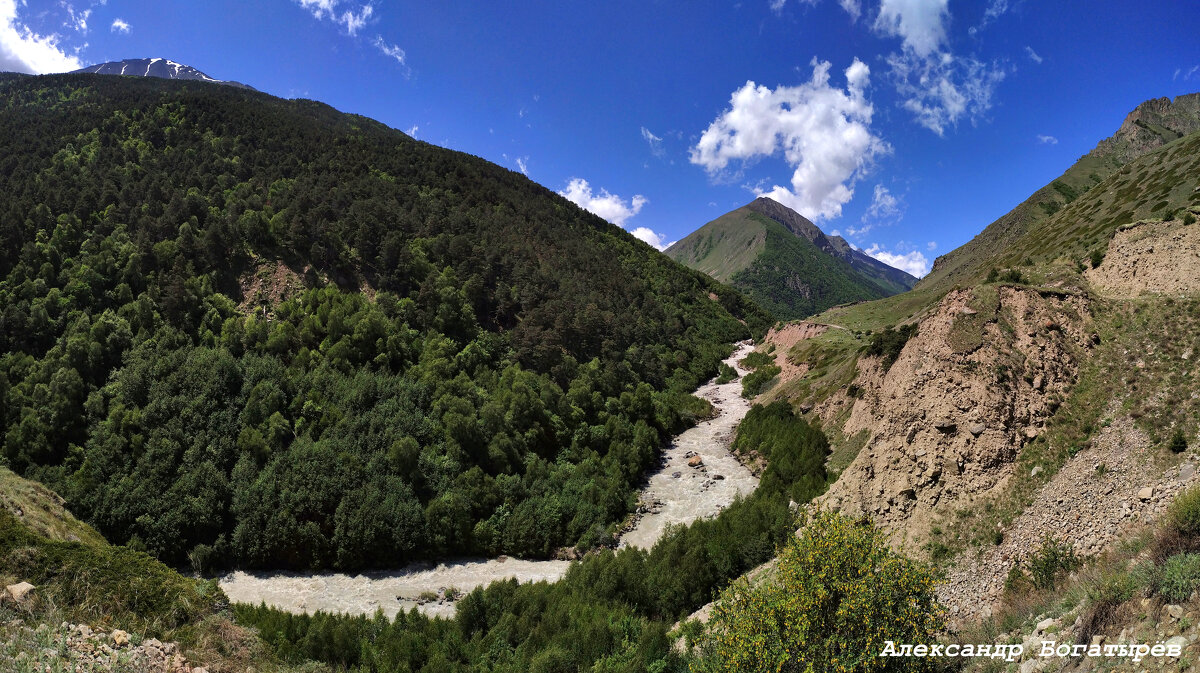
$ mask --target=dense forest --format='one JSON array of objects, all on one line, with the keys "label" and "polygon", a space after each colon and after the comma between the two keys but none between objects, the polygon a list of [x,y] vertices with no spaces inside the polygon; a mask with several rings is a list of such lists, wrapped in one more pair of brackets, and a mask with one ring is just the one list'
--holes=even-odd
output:
[{"label": "dense forest", "polygon": [[[263,606],[235,606],[239,622],[255,627],[281,658],[296,663],[313,660],[333,665],[335,669],[367,673],[422,671],[434,672],[559,673],[586,671],[609,673],[706,671],[710,662],[703,652],[676,649],[676,637],[681,631],[685,642],[699,638],[704,627],[684,618],[719,595],[719,591],[740,575],[770,559],[795,536],[798,515],[789,505],[791,496],[803,494],[804,502],[825,490],[826,436],[780,402],[767,407],[755,406],[739,426],[738,440],[744,443],[765,437],[771,444],[767,475],[752,496],[731,505],[713,519],[699,519],[687,527],[671,526],[650,551],[634,548],[597,551],[572,564],[565,577],[557,583],[503,581],[472,591],[459,602],[454,620],[431,619],[413,610],[390,620],[382,616],[294,615]],[[872,636],[907,633],[892,625],[872,624]],[[841,601],[841,594],[825,592],[828,601]],[[897,591],[891,584],[878,583],[880,591]],[[842,635],[858,632],[854,624],[842,631]],[[826,576],[841,577],[837,569]]]},{"label": "dense forest", "polygon": [[378,123],[317,104],[214,85],[89,75],[30,77],[0,73],[0,456],[13,470],[50,485],[109,539],[200,570],[229,565],[295,568],[397,566],[415,558],[473,553],[546,557],[562,546],[601,544],[631,508],[636,484],[667,437],[709,411],[690,391],[713,374],[733,341],[763,332],[771,318],[739,294],[662,256],[633,237],[523,177],[480,159],[422,143]]}]

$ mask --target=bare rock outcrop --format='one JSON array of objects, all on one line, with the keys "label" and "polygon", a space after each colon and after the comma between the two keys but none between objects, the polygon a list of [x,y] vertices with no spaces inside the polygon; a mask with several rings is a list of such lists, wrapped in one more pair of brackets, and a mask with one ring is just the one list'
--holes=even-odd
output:
[{"label": "bare rock outcrop", "polygon": [[892,366],[885,372],[879,358],[860,358],[856,383],[860,392],[842,431],[849,436],[867,430],[870,439],[822,500],[852,515],[867,514],[892,535],[892,543],[910,553],[917,553],[937,515],[965,506],[979,497],[1000,491],[1012,474],[1019,448],[1038,436],[1077,377],[1077,353],[1089,347],[1086,299],[1079,295],[1046,292],[1019,286],[992,285],[950,292],[930,315],[921,321],[917,334],[907,343]]}]

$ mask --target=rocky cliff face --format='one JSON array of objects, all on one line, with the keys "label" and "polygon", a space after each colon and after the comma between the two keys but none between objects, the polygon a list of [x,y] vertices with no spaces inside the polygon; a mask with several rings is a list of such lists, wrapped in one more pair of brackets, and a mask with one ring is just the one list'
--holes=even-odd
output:
[{"label": "rocky cliff face", "polygon": [[1079,353],[1091,346],[1086,300],[1078,295],[1041,292],[1022,287],[990,285],[950,292],[930,315],[920,322],[918,333],[905,346],[896,362],[885,372],[878,358],[860,358],[856,383],[859,393],[843,431],[848,436],[867,430],[870,439],[823,499],[848,514],[868,514],[893,534],[893,542],[915,554],[938,514],[953,511],[1002,488],[1013,473],[1013,463],[1021,447],[1038,436],[1076,379]]}]

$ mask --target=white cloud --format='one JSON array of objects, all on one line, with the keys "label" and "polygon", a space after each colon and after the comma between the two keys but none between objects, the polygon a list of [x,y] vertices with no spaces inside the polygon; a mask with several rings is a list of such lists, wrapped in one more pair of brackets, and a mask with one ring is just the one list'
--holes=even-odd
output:
[{"label": "white cloud", "polygon": [[419,125],[414,124],[413,126],[406,131],[406,134],[410,136],[415,137],[419,130]]},{"label": "white cloud", "polygon": [[928,260],[921,251],[914,250],[904,254],[891,253],[883,249],[876,243],[862,252],[888,265],[906,272],[919,278],[925,276],[929,271],[930,265]]},{"label": "white cloud", "polygon": [[64,25],[82,35],[86,35],[89,29],[87,21],[92,11],[90,8],[77,13],[75,9],[70,3],[63,2],[62,6],[68,12],[68,21]]},{"label": "white cloud", "polygon": [[665,151],[662,145],[662,137],[657,136],[650,131],[645,127],[641,127],[641,137],[647,142],[650,147],[651,153],[655,156],[661,158],[665,156]]},{"label": "white cloud", "polygon": [[566,189],[557,193],[584,209],[616,225],[627,229],[636,238],[661,251],[672,245],[674,241],[667,242],[662,235],[646,227],[626,228],[627,221],[636,215],[648,201],[643,195],[635,195],[628,201],[602,188],[595,193],[586,179],[572,177]]},{"label": "white cloud", "polygon": [[124,34],[130,33],[131,27],[129,23],[120,18],[115,18],[111,25],[111,32],[118,32]]},{"label": "white cloud", "polygon": [[515,160],[517,166],[520,172],[524,175],[528,176],[527,163],[528,157],[517,157]]},{"label": "white cloud", "polygon": [[939,49],[945,39],[944,21],[948,18],[948,0],[882,0],[873,28],[882,34],[901,38],[905,49],[909,49],[922,58],[928,57]]},{"label": "white cloud", "polygon": [[[316,19],[329,20],[343,27],[351,37],[365,26],[375,11],[372,4],[359,4],[356,11],[353,6],[354,3],[345,3],[340,0],[293,0],[298,4],[309,11]],[[343,10],[343,5],[352,5]]]},{"label": "white cloud", "polygon": [[998,65],[985,63],[970,57],[956,57],[948,52],[936,52],[928,58],[919,57],[910,48],[900,53],[893,53],[887,57],[891,77],[902,99],[901,106],[913,114],[917,122],[940,136],[944,135],[945,129],[956,124],[960,119],[967,118],[974,123],[991,108],[993,91],[998,83],[1004,79],[1005,71]]},{"label": "white cloud", "polygon": [[863,221],[871,220],[895,222],[902,218],[904,209],[903,201],[894,195],[883,185],[874,186],[872,201],[863,217]]},{"label": "white cloud", "polygon": [[862,9],[861,0],[839,0],[839,6],[850,15],[852,23],[858,20],[862,13]]},{"label": "white cloud", "polygon": [[402,66],[406,66],[406,54],[404,50],[395,45],[391,45],[384,41],[382,36],[377,35],[372,44],[385,55],[394,59]]},{"label": "white cloud", "polygon": [[[773,12],[780,13],[789,0],[769,0],[769,6]],[[798,4],[807,4],[811,6],[815,6],[819,0],[798,0]]]},{"label": "white cloud", "polygon": [[1033,48],[1027,45],[1025,48],[1028,57],[1037,64],[1041,64],[1044,60]]},{"label": "white cloud", "polygon": [[[971,57],[956,56],[944,47],[947,41],[946,24],[949,19],[948,0],[882,0],[874,25],[874,30],[882,35],[901,38],[901,50],[886,57],[891,78],[901,98],[901,106],[913,114],[917,122],[939,135],[944,135],[945,129],[965,117],[974,122],[990,109],[993,90],[1004,77],[1004,70],[996,64],[988,64]],[[1007,11],[1007,1],[997,0],[987,10],[984,22]]]},{"label": "white cloud", "polygon": [[794,170],[790,188],[776,185],[771,189],[751,188],[757,195],[769,197],[812,219],[840,217],[842,206],[852,199],[854,185],[877,157],[890,151],[890,147],[870,130],[873,107],[864,95],[869,83],[869,67],[857,59],[845,70],[846,90],[829,86],[831,63],[812,59],[812,79],[799,86],[780,86],[773,90],[750,81],[731,95],[730,106],[705,131],[690,152],[690,161],[705,168],[713,176],[721,174],[732,161],[746,161],[780,152]]},{"label": "white cloud", "polygon": [[594,193],[587,180],[580,178],[572,178],[566,189],[557,193],[583,208],[618,226],[624,227],[626,221],[636,215],[648,201],[645,197],[639,194],[626,201],[617,195],[613,194],[602,188],[598,193]]},{"label": "white cloud", "polygon": [[1053,145],[1058,143],[1058,139],[1056,137],[1049,135],[1045,135],[1039,134],[1037,137],[1038,142],[1041,144],[1049,144]]},{"label": "white cloud", "polygon": [[12,71],[33,74],[39,74],[70,71],[83,67],[77,57],[68,55],[58,45],[59,35],[38,35],[19,21],[16,0],[0,0],[0,71]]},{"label": "white cloud", "polygon": [[938,245],[936,241],[929,241],[926,246],[929,251],[934,251],[937,249]]},{"label": "white cloud", "polygon": [[632,235],[658,250],[662,251],[674,244],[675,241],[665,242],[663,236],[645,227],[638,227],[630,231]]}]

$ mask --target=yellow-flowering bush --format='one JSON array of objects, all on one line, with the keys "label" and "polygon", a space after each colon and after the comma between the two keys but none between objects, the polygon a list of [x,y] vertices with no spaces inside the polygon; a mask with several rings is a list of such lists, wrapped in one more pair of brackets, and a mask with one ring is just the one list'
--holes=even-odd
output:
[{"label": "yellow-flowering bush", "polygon": [[935,575],[931,568],[890,551],[882,533],[867,521],[857,521],[829,511],[817,510],[800,523],[805,527],[782,551],[773,580],[755,586],[743,579],[730,586],[715,604],[708,632],[700,639],[701,653],[692,670],[732,673],[798,671],[820,673],[934,670],[933,661],[906,657],[879,657],[887,641],[906,644],[931,643],[945,624],[945,613],[934,595]]}]

